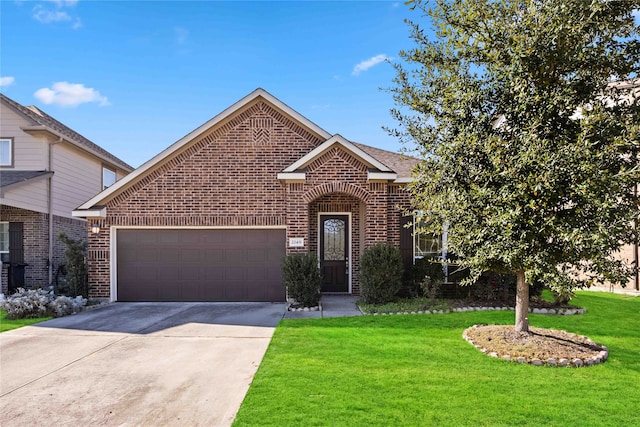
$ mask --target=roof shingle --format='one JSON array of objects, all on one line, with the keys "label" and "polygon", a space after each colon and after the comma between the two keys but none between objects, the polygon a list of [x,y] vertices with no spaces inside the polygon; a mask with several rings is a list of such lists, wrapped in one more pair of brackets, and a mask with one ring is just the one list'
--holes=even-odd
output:
[{"label": "roof shingle", "polygon": [[0,99],[9,106],[29,119],[36,124],[50,129],[64,136],[71,142],[90,151],[98,154],[115,165],[123,169],[128,172],[132,171],[134,168],[120,159],[78,133],[74,131],[60,122],[34,106],[30,106],[26,107],[22,105],[3,94],[0,94]]}]

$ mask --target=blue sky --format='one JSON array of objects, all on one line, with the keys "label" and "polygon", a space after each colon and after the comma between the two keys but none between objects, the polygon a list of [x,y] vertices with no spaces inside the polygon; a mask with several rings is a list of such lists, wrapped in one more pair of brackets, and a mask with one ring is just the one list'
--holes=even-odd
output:
[{"label": "blue sky", "polygon": [[54,1],[0,1],[0,91],[23,105],[35,105],[99,145],[136,167],[258,87],[263,88],[330,133],[339,133],[348,139],[393,151],[401,150],[401,145],[380,128],[384,125],[396,126],[388,111],[394,106],[391,95],[379,89],[391,86],[395,71],[384,59],[397,62],[398,51],[414,46],[403,18],[420,19],[401,2],[321,2],[291,1],[287,2],[123,1],[58,0]]}]

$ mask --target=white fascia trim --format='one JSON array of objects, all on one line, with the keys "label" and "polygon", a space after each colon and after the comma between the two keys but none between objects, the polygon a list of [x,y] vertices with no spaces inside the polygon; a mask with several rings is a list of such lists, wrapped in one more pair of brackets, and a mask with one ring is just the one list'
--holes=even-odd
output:
[{"label": "white fascia trim", "polygon": [[78,208],[78,209],[72,211],[72,217],[89,218],[89,217],[94,218],[106,218],[107,214],[107,207],[100,207],[102,208],[86,209],[82,209]]},{"label": "white fascia trim", "polygon": [[406,184],[414,182],[414,179],[410,177],[401,177],[403,178],[398,178],[394,180],[394,183],[402,184]]},{"label": "white fascia trim", "polygon": [[335,144],[339,144],[371,167],[384,172],[393,172],[393,171],[370,155],[365,152],[340,135],[334,135],[319,146],[297,161],[283,170],[283,172],[293,172],[302,168],[321,155]]},{"label": "white fascia trim", "polygon": [[227,118],[260,96],[312,131],[324,138],[330,138],[331,134],[318,126],[285,104],[263,89],[258,88],[182,138],[177,141],[164,150],[118,181],[80,206],[78,209],[88,209],[100,203],[100,202],[145,173],[163,160],[179,150],[187,144],[211,128]]},{"label": "white fascia trim", "polygon": [[376,180],[396,180],[398,177],[396,173],[390,172],[375,172],[369,171],[367,177],[369,181]]},{"label": "white fascia trim", "polygon": [[305,181],[306,179],[306,173],[302,172],[283,172],[277,174],[277,180],[292,181]]}]

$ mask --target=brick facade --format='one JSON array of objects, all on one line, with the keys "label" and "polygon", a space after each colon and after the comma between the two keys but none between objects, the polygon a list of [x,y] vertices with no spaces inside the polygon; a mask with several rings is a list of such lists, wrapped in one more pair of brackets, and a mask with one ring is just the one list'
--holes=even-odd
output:
[{"label": "brick facade", "polygon": [[[9,206],[1,205],[0,210],[0,221],[7,222],[18,222],[23,224],[23,239],[24,263],[29,264],[25,268],[25,286],[29,288],[49,286],[48,268],[49,264],[49,214],[31,211]],[[54,273],[58,266],[65,263],[64,252],[66,247],[57,237],[61,231],[69,237],[76,240],[81,239],[86,240],[87,236],[86,229],[86,221],[53,215],[53,255],[52,260]],[[3,265],[2,278],[2,293],[8,292],[8,276],[7,271],[8,265]]]},{"label": "brick facade", "polygon": [[87,227],[96,222],[102,230],[98,236],[89,232],[89,277],[92,297],[110,298],[111,227],[252,227],[287,226],[286,238],[304,238],[304,247],[287,249],[287,253],[318,251],[318,212],[346,212],[351,214],[352,247],[352,293],[360,293],[357,279],[359,255],[364,248],[377,242],[390,242],[397,244],[399,240],[399,205],[408,205],[408,196],[395,185],[367,180],[368,166],[343,147],[335,145],[307,165],[305,182],[286,182],[278,179],[278,174],[323,143],[324,139],[303,127],[269,103],[258,98],[182,147],[179,152],[169,156],[103,203],[107,210],[107,217],[99,220],[89,219]]}]

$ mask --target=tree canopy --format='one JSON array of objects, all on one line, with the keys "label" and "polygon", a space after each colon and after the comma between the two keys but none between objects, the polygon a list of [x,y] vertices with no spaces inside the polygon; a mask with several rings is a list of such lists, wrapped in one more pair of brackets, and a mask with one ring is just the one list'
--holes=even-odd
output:
[{"label": "tree canopy", "polygon": [[640,211],[636,192],[640,179],[640,47],[640,29],[633,19],[640,1],[530,0],[438,0],[427,2],[416,0],[410,5],[424,23],[408,20],[415,47],[400,52],[401,62],[395,65],[397,73],[392,90],[397,107],[391,111],[401,126],[390,132],[404,142],[417,145],[421,159],[411,189],[415,205],[430,219],[430,231],[442,232],[443,223],[447,225],[448,247],[470,271],[470,282],[487,270],[507,271],[517,275],[516,330],[527,331],[528,285],[539,280],[558,292],[606,281],[621,284],[627,281],[633,268],[613,255],[625,244],[637,242]]}]

